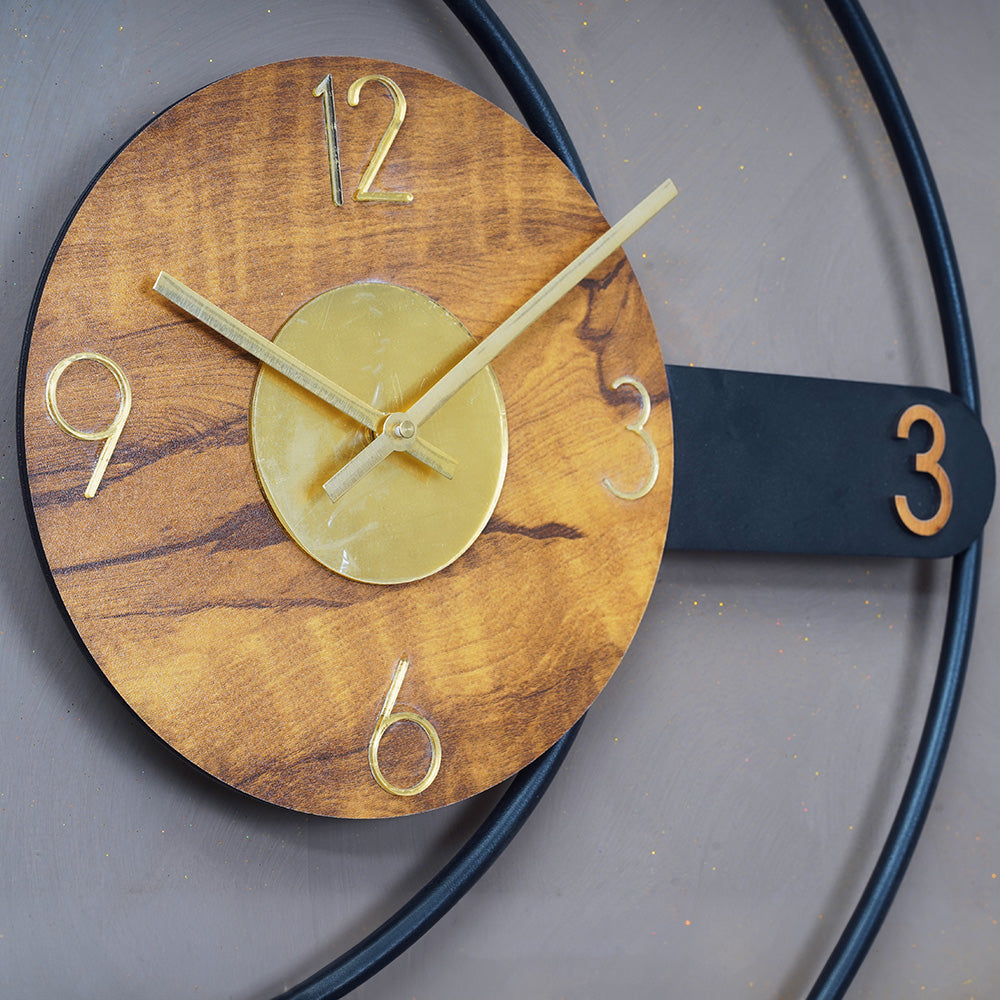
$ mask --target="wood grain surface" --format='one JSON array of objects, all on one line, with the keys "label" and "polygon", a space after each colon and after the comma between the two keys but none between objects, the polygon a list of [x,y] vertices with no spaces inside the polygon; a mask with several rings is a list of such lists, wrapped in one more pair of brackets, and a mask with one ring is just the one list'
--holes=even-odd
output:
[{"label": "wood grain surface", "polygon": [[[248,444],[247,413],[258,365],[152,292],[162,268],[269,338],[298,306],[326,289],[358,281],[389,281],[430,296],[481,338],[606,228],[606,221],[565,168],[513,119],[468,91],[419,71],[371,60],[315,59],[265,66],[216,83],[168,110],[148,126],[102,174],[64,235],[39,303],[26,370],[25,448],[37,529],[57,590],[87,649],[116,689],[156,733],[198,766],[245,792],[294,809],[339,816],[387,816],[440,806],[494,785],[533,759],[578,718],[610,677],[634,634],[656,577],[670,506],[672,429],[663,362],[641,292],[622,253],[615,254],[494,363],[509,419],[509,463],[500,502],[481,536],[458,561],[431,578],[395,587],[356,583],[328,571],[300,550],[278,524],[258,486]],[[101,446],[68,436],[45,411],[45,379],[61,358],[82,350],[99,351],[123,367],[134,391],[133,409],[95,499],[82,495]],[[418,712],[441,734],[442,769],[426,792],[407,798],[389,794],[373,780],[366,752],[397,663],[404,656],[411,664],[396,709]],[[388,91],[368,84],[356,109],[343,99],[353,78],[386,73],[407,95],[407,117],[374,187],[414,192],[412,204],[358,203],[350,195],[393,110]],[[59,406],[71,427],[104,427],[119,405],[114,380],[100,366],[80,362],[60,379]],[[400,787],[415,783],[427,770],[430,746],[419,727],[404,722],[387,730],[378,755],[384,773]],[[654,488],[639,501],[620,500],[601,485],[606,476],[627,489],[646,478],[650,459],[641,439],[625,430],[640,411],[635,392],[610,386],[622,374],[642,381],[654,402],[647,426],[662,463]],[[321,101],[311,92],[328,71],[334,78],[346,198],[343,208],[332,204]]]}]

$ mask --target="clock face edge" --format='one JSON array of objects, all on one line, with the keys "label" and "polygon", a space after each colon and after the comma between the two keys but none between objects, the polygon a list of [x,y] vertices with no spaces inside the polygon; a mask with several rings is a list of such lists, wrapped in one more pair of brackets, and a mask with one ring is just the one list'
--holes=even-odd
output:
[{"label": "clock face edge", "polygon": [[[215,265],[231,206],[220,191],[251,188],[260,166],[218,152],[171,176],[177,140],[198,150],[250,91],[276,103],[251,119],[287,123],[268,168],[278,175],[277,153],[290,148],[292,178],[304,157],[323,167],[309,82],[326,63],[308,60],[262,67],[207,87],[157,117],[109,166],[71,222],[47,277],[27,359],[27,470],[48,564],[84,642],[118,691],[161,737],[203,769],[251,794],[314,813],[377,815],[434,807],[500,781],[551,744],[589,704],[623,654],[652,587],[669,509],[672,434],[663,368],[644,303],[620,254],[598,269],[493,364],[505,386],[514,449],[496,511],[471,553],[425,581],[381,588],[352,584],[314,565],[284,539],[260,498],[246,445],[246,402],[257,366],[151,293],[149,272],[159,247],[168,267],[203,276],[212,295],[249,318],[274,309],[259,297],[260,278],[232,283],[233,251]],[[402,663],[414,665],[408,704],[444,733],[442,760],[453,764],[421,798],[389,797],[371,781],[371,731],[391,680]],[[112,373],[128,369],[135,401],[107,474],[93,497],[80,496],[92,448],[81,450],[76,429],[102,423],[116,408]],[[325,232],[330,215],[319,169],[304,188],[289,188],[290,211],[269,191],[251,240],[274,233],[269,265],[280,271],[281,220],[298,212],[305,196],[318,220],[298,229],[293,251]],[[302,298],[319,282],[369,278],[367,245],[405,224],[354,204],[338,246],[358,258],[309,276]],[[491,131],[520,142],[536,184],[549,172],[558,207],[576,185],[546,151],[497,110],[488,107],[472,155],[471,166]],[[405,67],[373,64],[404,81],[413,101],[411,146],[428,142],[440,90],[473,108],[473,96]],[[537,274],[546,274],[566,237],[581,244],[573,224],[549,236],[534,217],[541,202],[533,192],[523,220],[500,232],[498,260],[525,227],[534,232]],[[442,285],[442,268],[423,278],[397,249],[373,276],[410,275],[477,317],[465,273]],[[655,404],[646,437],[631,442],[627,425],[641,411],[639,391]],[[494,563],[513,580],[537,580],[497,603]],[[647,478],[649,496],[615,496],[603,469],[625,484]],[[432,203],[427,217],[472,232],[491,207],[462,223]],[[546,449],[551,451],[588,488],[565,489]],[[126,192],[128,204],[144,206],[134,230],[114,213]],[[486,307],[500,318],[528,293],[516,290]],[[340,85],[366,65],[364,61],[332,61]],[[545,688],[555,712],[539,713],[532,690]],[[659,442],[657,470],[642,444],[651,430]],[[500,689],[480,680],[484,664],[502,678]],[[617,470],[607,465],[608,446],[621,444]],[[349,783],[340,775],[347,748],[354,762]],[[593,233],[604,223],[582,200]],[[564,640],[552,631],[571,619],[577,623]],[[411,174],[430,185],[411,151]],[[430,691],[428,671],[449,666]],[[518,288],[534,289],[543,279],[520,277]],[[96,347],[116,358],[69,353]],[[477,722],[493,699],[494,722]],[[86,274],[94,259],[106,261],[105,271]],[[299,95],[301,108],[290,112],[288,94]],[[474,764],[485,777],[463,777]],[[627,384],[607,384],[619,370]],[[303,690],[326,692],[301,702]],[[502,265],[487,261],[487,277]]]}]

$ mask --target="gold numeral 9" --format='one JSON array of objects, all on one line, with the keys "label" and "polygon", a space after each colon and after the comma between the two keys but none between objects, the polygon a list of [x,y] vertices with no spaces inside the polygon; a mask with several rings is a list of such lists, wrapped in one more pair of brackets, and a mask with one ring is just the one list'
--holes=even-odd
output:
[{"label": "gold numeral 9", "polygon": [[[62,359],[52,370],[47,379],[45,396],[48,413],[61,429],[74,438],[84,441],[105,441],[83,496],[89,499],[95,496],[130,412],[132,400],[131,386],[123,370],[113,360],[94,352],[80,352]],[[120,393],[120,403],[115,417],[102,431],[81,431],[71,426],[60,413],[57,401],[57,390],[60,377],[71,365],[82,360],[94,361],[109,370],[116,380]]]},{"label": "gold numeral 9", "polygon": [[[411,796],[421,793],[433,783],[439,771],[442,755],[440,739],[433,725],[425,718],[414,712],[392,712],[408,669],[408,657],[403,657],[397,662],[390,685],[369,744],[368,753],[370,769],[376,781],[385,791],[398,796]],[[427,771],[423,778],[413,785],[405,788],[395,785],[384,776],[378,762],[379,745],[383,736],[390,727],[399,722],[412,722],[423,730],[431,743],[431,760]]]},{"label": "gold numeral 9", "polygon": [[949,520],[953,505],[953,493],[949,477],[939,463],[944,451],[946,438],[944,425],[938,413],[926,404],[913,404],[901,415],[897,427],[897,438],[908,439],[913,424],[919,421],[926,423],[931,429],[932,435],[931,448],[915,456],[915,470],[932,476],[937,484],[940,496],[939,508],[930,518],[922,519],[913,514],[905,495],[897,494],[894,498],[895,508],[901,520],[907,529],[919,536],[932,536],[941,531]]}]

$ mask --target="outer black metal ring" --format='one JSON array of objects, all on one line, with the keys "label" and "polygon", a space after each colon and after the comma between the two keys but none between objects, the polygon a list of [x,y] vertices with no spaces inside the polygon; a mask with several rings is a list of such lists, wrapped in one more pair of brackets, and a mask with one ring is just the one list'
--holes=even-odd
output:
[{"label": "outer black metal ring", "polygon": [[[932,800],[954,724],[971,643],[981,558],[981,541],[954,560],[946,627],[936,681],[914,765],[890,833],[857,908],[809,995],[809,1000],[832,1000],[843,997],[884,919],[914,849]],[[913,202],[934,282],[948,360],[951,389],[979,415],[978,385],[969,319],[957,263],[946,219],[927,158],[895,77],[868,20],[856,0],[827,0],[827,4],[861,69],[890,136]],[[428,930],[484,873],[531,813],[564,758],[579,727],[579,723],[545,755],[521,773],[490,816],[445,869],[379,929],[340,958],[283,996],[279,1000],[330,1000],[342,996],[374,974]],[[590,191],[583,168],[559,115],[526,58],[488,5],[480,0],[444,0],[493,64],[533,131],[555,151]]]},{"label": "outer black metal ring", "polygon": [[[858,905],[809,995],[809,1000],[833,1000],[843,997],[882,924],[907,867],[931,805],[957,715],[971,644],[978,590],[982,545],[981,538],[954,560],[946,624],[936,679],[914,763],[892,827]],[[918,222],[934,284],[948,364],[950,388],[979,416],[979,392],[970,323],[957,261],[945,214],[925,151],[895,76],[868,20],[856,0],[827,0],[827,5],[845,37],[877,105],[903,173]]]}]

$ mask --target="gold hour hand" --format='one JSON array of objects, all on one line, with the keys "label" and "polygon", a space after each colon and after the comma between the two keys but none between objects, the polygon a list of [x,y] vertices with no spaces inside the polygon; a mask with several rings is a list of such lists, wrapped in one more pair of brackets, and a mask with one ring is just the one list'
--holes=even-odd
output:
[{"label": "gold hour hand", "polygon": [[[387,415],[302,362],[286,351],[241,322],[173,276],[161,271],[153,286],[156,291],[220,335],[315,396],[377,434],[382,431]],[[449,479],[453,477],[457,464],[454,459],[426,441],[416,436],[405,443],[408,453],[428,467]]]}]

